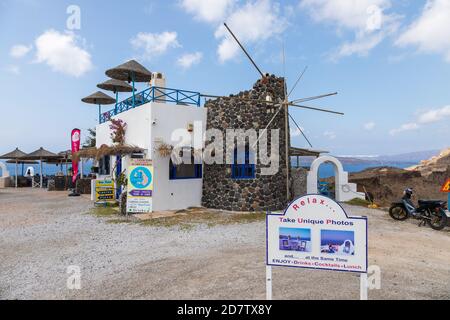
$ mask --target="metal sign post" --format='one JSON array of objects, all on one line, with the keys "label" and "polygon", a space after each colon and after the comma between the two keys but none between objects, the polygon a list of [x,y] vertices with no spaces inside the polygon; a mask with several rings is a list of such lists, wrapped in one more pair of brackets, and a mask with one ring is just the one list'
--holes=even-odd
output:
[{"label": "metal sign post", "polygon": [[270,266],[266,266],[266,300],[272,300],[272,267]]},{"label": "metal sign post", "polygon": [[361,273],[360,276],[360,300],[368,300],[368,278],[367,273]]}]

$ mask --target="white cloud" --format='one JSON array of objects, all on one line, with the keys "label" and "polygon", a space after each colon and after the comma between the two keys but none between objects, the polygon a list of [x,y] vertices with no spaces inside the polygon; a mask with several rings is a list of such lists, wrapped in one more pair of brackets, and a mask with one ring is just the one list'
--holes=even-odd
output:
[{"label": "white cloud", "polygon": [[435,109],[427,111],[423,113],[418,116],[418,122],[421,124],[428,124],[438,122],[445,119],[446,118],[450,118],[450,105],[439,109]]},{"label": "white cloud", "polygon": [[444,55],[445,59],[450,63],[450,0],[428,0],[420,17],[409,26],[403,34],[402,33],[396,42],[397,46],[405,46],[412,45],[417,47],[420,52],[427,53],[435,53]]},{"label": "white cloud", "polygon": [[426,125],[438,122],[445,120],[450,117],[450,105],[438,109],[434,109],[430,110],[417,114],[417,118],[415,122],[408,123],[403,125],[399,128],[391,130],[389,134],[394,135],[401,132],[415,130],[419,129],[422,125]]},{"label": "white cloud", "polygon": [[177,33],[165,31],[161,33],[149,33],[141,32],[131,39],[130,42],[134,49],[144,49],[143,58],[148,59],[164,54],[168,49],[173,48],[181,47],[177,39]]},{"label": "white cloud", "polygon": [[178,65],[184,69],[188,69],[197,64],[200,63],[203,57],[203,53],[201,52],[196,52],[194,53],[189,53],[185,54],[178,58],[177,63]]},{"label": "white cloud", "polygon": [[398,128],[394,129],[393,128],[390,132],[391,135],[395,135],[399,133],[407,131],[411,131],[416,130],[420,128],[418,124],[416,123],[407,123],[405,124],[404,124]]},{"label": "white cloud", "polygon": [[369,122],[364,124],[364,129],[368,131],[370,131],[374,129],[376,125],[375,122]]},{"label": "white cloud", "polygon": [[323,135],[327,138],[331,140],[332,140],[336,139],[337,135],[336,136],[335,132],[329,131],[325,131]]},{"label": "white cloud", "polygon": [[20,75],[21,71],[20,72],[20,67],[16,65],[10,65],[6,67],[6,71],[11,74],[16,75]]},{"label": "white cloud", "polygon": [[325,23],[337,28],[338,31],[350,31],[354,33],[354,40],[343,43],[341,47],[331,54],[330,58],[334,60],[355,54],[362,56],[368,55],[370,51],[380,44],[386,37],[396,31],[398,27],[398,16],[387,14],[384,12],[391,7],[391,0],[303,0],[300,3],[300,8],[306,10],[314,21],[318,23]]},{"label": "white cloud", "polygon": [[236,0],[181,0],[180,4],[185,11],[193,15],[195,19],[206,22],[210,23],[217,22],[221,22],[229,12],[233,6]]},{"label": "white cloud", "polygon": [[[291,127],[290,132],[291,137],[297,137],[302,136],[302,135],[301,131],[297,128],[292,128]],[[305,129],[302,127],[300,127],[303,132],[305,132]]]},{"label": "white cloud", "polygon": [[[287,26],[287,22],[280,14],[279,5],[273,3],[269,0],[256,0],[258,1],[249,2],[233,11],[226,20],[229,26],[242,43],[259,43],[283,32]],[[235,41],[227,31],[224,26],[220,26],[216,30],[215,34],[216,38],[221,40],[217,51],[220,61],[224,62],[233,58],[238,54],[240,49]]]},{"label": "white cloud", "polygon": [[49,30],[40,35],[35,41],[36,51],[36,62],[41,63],[45,63],[51,67],[55,71],[63,73],[72,76],[79,77],[92,69],[91,55],[85,50],[78,46],[76,36],[72,33],[63,33],[53,30]]},{"label": "white cloud", "polygon": [[19,45],[14,45],[10,50],[10,56],[14,58],[21,58],[28,54],[31,51],[32,47],[33,46]]}]

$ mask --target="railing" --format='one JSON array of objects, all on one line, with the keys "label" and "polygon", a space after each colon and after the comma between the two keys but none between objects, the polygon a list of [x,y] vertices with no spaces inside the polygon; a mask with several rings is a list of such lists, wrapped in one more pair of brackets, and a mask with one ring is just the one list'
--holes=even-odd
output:
[{"label": "railing", "polygon": [[100,123],[104,123],[110,120],[114,116],[126,111],[150,102],[155,102],[174,103],[180,105],[194,105],[200,107],[200,93],[190,91],[158,87],[151,87],[134,95],[134,105],[132,96],[116,104],[115,108],[100,115]]}]

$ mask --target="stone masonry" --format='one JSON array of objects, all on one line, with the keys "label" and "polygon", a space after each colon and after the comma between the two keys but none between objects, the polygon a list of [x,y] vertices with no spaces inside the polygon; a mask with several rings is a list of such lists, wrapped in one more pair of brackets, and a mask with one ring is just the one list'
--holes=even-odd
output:
[{"label": "stone masonry", "polygon": [[[261,168],[265,167],[258,160],[256,164],[256,178],[249,180],[238,180],[232,179],[232,164],[220,164],[204,165],[202,205],[209,208],[237,211],[252,211],[281,210],[285,208],[288,203],[286,191],[286,174],[290,167],[286,169],[285,138],[285,110],[283,107],[271,124],[268,129],[280,129],[279,146],[279,171],[273,175],[261,175]],[[207,129],[220,129],[224,134],[224,156],[226,152],[225,141],[225,133],[227,129],[241,129],[246,130],[250,129],[261,130],[265,129],[280,107],[268,104],[243,100],[238,98],[249,99],[266,100],[266,96],[270,95],[275,102],[284,101],[284,79],[271,75],[258,80],[252,90],[241,92],[237,95],[208,101],[204,106],[208,109],[207,122]],[[268,133],[268,153],[271,149],[270,133]],[[255,149],[255,153],[260,152]]]}]

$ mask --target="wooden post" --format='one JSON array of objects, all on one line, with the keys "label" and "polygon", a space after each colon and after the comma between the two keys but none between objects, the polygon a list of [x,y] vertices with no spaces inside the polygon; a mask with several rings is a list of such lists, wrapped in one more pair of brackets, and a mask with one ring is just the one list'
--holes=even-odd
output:
[{"label": "wooden post", "polygon": [[43,186],[43,182],[42,167],[43,169],[42,162],[42,157],[40,160],[40,187],[42,190]]},{"label": "wooden post", "polygon": [[16,190],[18,186],[18,167],[17,169],[18,164],[18,160],[16,158],[15,169],[15,186]]}]

